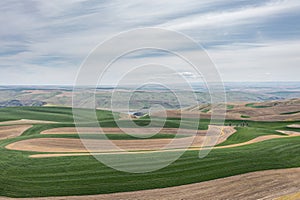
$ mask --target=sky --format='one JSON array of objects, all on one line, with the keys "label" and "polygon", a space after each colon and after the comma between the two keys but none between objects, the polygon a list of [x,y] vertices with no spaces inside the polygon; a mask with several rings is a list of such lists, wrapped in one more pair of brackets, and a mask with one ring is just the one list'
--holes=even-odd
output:
[{"label": "sky", "polygon": [[[118,33],[138,28],[151,27],[157,27],[177,31],[190,37],[205,49],[210,58],[215,64],[221,76],[222,80],[230,82],[247,81],[299,81],[300,67],[300,0],[192,0],[184,1],[174,0],[170,1],[158,0],[147,1],[119,0],[106,0],[102,1],[90,0],[76,0],[28,1],[1,0],[0,5],[0,85],[73,85],[80,66],[92,50],[99,44]],[[149,55],[142,54],[138,56],[132,56],[127,63],[121,63],[124,65],[147,60]],[[182,65],[180,73],[188,78],[197,78]],[[164,56],[153,54],[149,57],[159,60]]]}]

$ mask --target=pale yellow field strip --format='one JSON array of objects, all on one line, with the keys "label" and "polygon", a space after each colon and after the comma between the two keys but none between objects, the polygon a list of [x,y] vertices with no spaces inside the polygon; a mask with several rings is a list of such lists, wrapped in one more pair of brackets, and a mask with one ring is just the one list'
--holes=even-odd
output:
[{"label": "pale yellow field strip", "polygon": [[13,125],[9,126],[0,126],[0,140],[16,137],[20,135],[26,130],[32,127],[32,125]]},{"label": "pale yellow field strip", "polygon": [[[213,147],[213,149],[219,149],[230,148],[247,145],[256,143],[268,140],[279,138],[293,137],[300,136],[300,133],[296,132],[288,133],[291,135],[286,136],[277,135],[273,135],[261,136],[247,142],[236,144],[221,146]],[[128,152],[115,152],[111,151],[101,152],[90,152],[94,155],[105,154],[116,154],[120,153],[124,154],[145,153],[155,153],[159,152],[178,151],[182,151],[182,149],[177,149],[159,150],[155,150],[151,151],[151,149],[146,151],[142,149],[129,149],[132,151]],[[36,158],[54,157],[67,156],[85,156],[92,155],[89,153],[76,153],[74,152],[76,151],[71,151],[75,153],[67,153],[54,154],[48,153],[50,154],[38,154],[32,155],[29,157]],[[187,150],[197,150],[199,151],[204,149],[205,148],[199,147],[200,145],[197,147],[192,147]],[[201,141],[197,140],[196,141],[201,143],[202,144],[205,138],[202,138]],[[285,133],[287,132],[285,131],[281,131]]]},{"label": "pale yellow field strip", "polygon": [[0,125],[11,125],[26,124],[43,124],[47,123],[45,124],[52,123],[57,123],[59,122],[47,121],[37,120],[21,119],[22,120],[18,120],[8,121],[0,122]]},{"label": "pale yellow field strip", "polygon": [[288,127],[293,128],[300,128],[300,124],[291,124],[293,125],[289,125]]},{"label": "pale yellow field strip", "polygon": [[41,134],[72,134],[85,133],[89,134],[98,133],[109,134],[116,133],[120,134],[121,133],[145,134],[150,134],[160,132],[160,133],[173,134],[178,134],[176,133],[183,134],[188,134],[192,135],[196,133],[199,134],[206,134],[206,131],[204,130],[195,131],[187,129],[180,129],[180,132],[178,130],[177,128],[161,128],[163,129],[152,128],[107,128],[89,127],[77,127],[79,128],[71,127],[64,127],[60,128],[55,128],[46,130],[41,132]]}]

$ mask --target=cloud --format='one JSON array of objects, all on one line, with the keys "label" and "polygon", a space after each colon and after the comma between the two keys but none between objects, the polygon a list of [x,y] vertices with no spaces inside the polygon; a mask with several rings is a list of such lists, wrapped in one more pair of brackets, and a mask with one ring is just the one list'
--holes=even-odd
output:
[{"label": "cloud", "polygon": [[[273,72],[268,76],[268,80],[277,80],[281,73],[285,80],[296,80],[296,75],[292,72],[299,68],[298,63],[300,40],[300,27],[298,22],[300,6],[299,0],[264,0],[242,1],[212,0],[195,0],[187,1],[175,0],[171,2],[165,1],[123,1],[119,0],[107,1],[92,1],[86,0],[64,1],[4,1],[0,1],[0,43],[1,47],[0,54],[0,76],[1,84],[73,84],[76,72],[83,60],[96,45],[119,32],[146,26],[156,26],[180,31],[190,36],[206,48],[217,64],[225,80],[239,80],[246,75],[238,69],[246,70],[250,77],[246,78],[265,81],[266,72]],[[157,53],[150,56],[164,63],[179,64],[167,56],[162,56]],[[147,55],[141,55],[127,60],[127,64],[147,62]],[[288,71],[282,73],[282,66],[287,67]],[[192,50],[176,44],[181,48],[192,52]],[[262,72],[258,76],[257,72]]]},{"label": "cloud", "polygon": [[287,40],[285,41],[269,41],[263,44],[257,45],[256,46],[245,44],[237,44],[229,46],[223,46],[210,51],[209,52],[211,59],[215,62],[219,69],[224,80],[229,81],[299,81],[299,76],[300,70],[299,66],[300,60],[299,54],[300,50],[300,40],[291,41]]},{"label": "cloud", "polygon": [[243,24],[256,23],[259,21],[263,21],[270,17],[277,14],[283,13],[287,13],[299,10],[300,8],[300,1],[274,1],[276,2],[271,1],[264,4],[260,6],[251,6],[243,7],[231,10],[223,11],[216,11],[203,14],[199,14],[189,15],[186,17],[181,17],[183,18],[173,20],[167,23],[161,25],[161,26],[177,30],[181,30],[198,28],[210,26],[216,27],[225,26],[234,26]]}]

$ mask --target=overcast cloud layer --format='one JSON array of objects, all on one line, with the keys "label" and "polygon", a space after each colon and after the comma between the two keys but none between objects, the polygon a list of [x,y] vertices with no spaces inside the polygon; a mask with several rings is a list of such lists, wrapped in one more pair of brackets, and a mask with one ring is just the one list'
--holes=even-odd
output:
[{"label": "overcast cloud layer", "polygon": [[95,46],[104,40],[122,31],[144,27],[160,27],[178,31],[188,35],[204,46],[211,58],[217,66],[224,81],[299,81],[300,67],[300,0],[197,0],[181,1],[177,0],[169,1],[123,1],[119,0],[95,1],[78,0],[68,1],[57,0],[47,1],[8,1],[2,0],[0,4],[0,42],[1,46],[0,53],[0,85],[16,84],[73,84],[75,77],[80,65],[84,59]]}]

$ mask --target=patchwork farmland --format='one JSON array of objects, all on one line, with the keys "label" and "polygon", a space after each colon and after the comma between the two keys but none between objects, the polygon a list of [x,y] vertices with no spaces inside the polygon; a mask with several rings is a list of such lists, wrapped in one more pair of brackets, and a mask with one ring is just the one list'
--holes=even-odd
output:
[{"label": "patchwork farmland", "polygon": [[[3,198],[12,197],[25,198],[40,197],[69,197],[81,199],[90,198],[100,199],[125,198],[149,199],[153,198],[172,199],[176,197],[192,199],[206,199],[213,190],[215,199],[222,199],[238,195],[242,199],[253,199],[266,197],[270,199],[295,194],[300,190],[298,182],[299,178],[300,156],[300,121],[297,113],[281,115],[281,107],[276,108],[278,104],[265,108],[237,104],[229,110],[233,113],[251,109],[269,109],[273,107],[272,114],[275,120],[271,121],[268,117],[261,121],[256,120],[255,115],[246,120],[228,116],[223,127],[216,124],[211,127],[222,134],[217,144],[205,158],[199,159],[198,155],[204,141],[206,132],[209,127],[210,120],[206,116],[210,113],[198,111],[203,117],[200,121],[196,135],[191,134],[189,124],[194,123],[194,118],[180,119],[173,115],[167,118],[163,128],[157,135],[147,137],[152,128],[142,128],[151,121],[160,121],[159,115],[151,119],[147,118],[134,119],[136,124],[141,124],[140,128],[135,129],[127,128],[130,120],[118,119],[118,113],[113,113],[109,111],[97,110],[97,115],[104,133],[97,133],[97,129],[89,124],[82,124],[81,130],[85,134],[79,135],[76,131],[71,108],[63,107],[14,107],[1,109],[0,136],[1,171],[0,176],[0,194]],[[152,172],[140,174],[134,174],[118,171],[106,166],[89,154],[106,154],[111,157],[119,152],[96,150],[88,153],[80,141],[85,140],[97,143],[104,139],[104,135],[116,144],[134,154],[171,154],[179,149],[159,150],[172,140],[183,140],[192,137],[194,142],[179,159],[165,168]],[[142,134],[145,138],[136,138],[123,132],[117,125],[114,116],[120,121],[125,130]],[[184,131],[180,135],[175,137],[176,131],[182,121],[186,122]],[[292,112],[298,105],[298,101],[293,100],[292,106],[286,108],[283,112]],[[250,191],[248,186],[258,184],[262,186]],[[285,120],[279,120],[278,116],[286,116]],[[278,177],[274,183],[272,177]],[[247,185],[241,182],[245,178]],[[191,113],[196,111],[184,110]],[[155,129],[156,123],[151,124]]]}]

